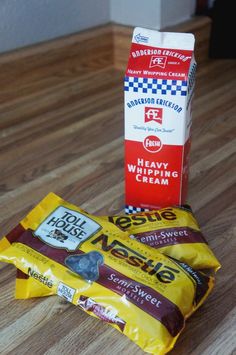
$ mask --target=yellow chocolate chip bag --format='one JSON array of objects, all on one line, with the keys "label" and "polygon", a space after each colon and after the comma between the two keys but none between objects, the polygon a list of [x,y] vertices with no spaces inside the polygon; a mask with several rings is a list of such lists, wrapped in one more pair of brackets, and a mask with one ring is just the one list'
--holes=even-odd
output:
[{"label": "yellow chocolate chip bag", "polygon": [[119,216],[121,215],[105,217],[104,218],[126,231],[139,242],[146,244],[154,248],[158,249],[158,251],[185,263],[189,264],[192,268],[199,269],[212,269],[216,271],[220,268],[220,264],[209,247],[190,208],[188,207],[167,207],[159,210],[134,214]]},{"label": "yellow chocolate chip bag", "polygon": [[[209,247],[190,208],[184,207],[169,207],[154,211],[145,212],[137,214],[110,216],[104,216],[103,218],[129,233],[131,237],[142,243],[146,244],[154,248],[158,249],[158,251],[187,264],[195,269],[212,269],[215,271],[219,270],[220,264]],[[40,288],[33,279],[19,271],[17,271],[15,298],[24,298],[48,296],[52,293],[44,288]]]},{"label": "yellow chocolate chip bag", "polygon": [[61,296],[93,316],[104,320],[131,339],[145,351],[154,354],[164,354],[172,349],[185,324],[185,320],[203,303],[213,286],[214,279],[194,270],[186,264],[167,257],[154,249],[129,238],[128,233],[121,230],[115,225],[101,218],[90,215],[75,206],[64,201],[59,197],[50,193],[8,234],[0,242],[0,261],[11,263],[52,293]]}]

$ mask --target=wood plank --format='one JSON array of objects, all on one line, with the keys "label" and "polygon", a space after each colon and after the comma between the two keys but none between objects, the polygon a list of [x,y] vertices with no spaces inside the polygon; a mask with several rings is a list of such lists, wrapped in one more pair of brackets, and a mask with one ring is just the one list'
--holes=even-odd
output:
[{"label": "wood plank", "polygon": [[207,355],[211,355],[220,354],[223,347],[226,354],[231,354],[235,351],[236,343],[235,339],[236,337],[236,330],[235,326],[236,318],[236,308],[229,312],[226,318],[223,322],[220,323],[218,327],[214,330],[214,332],[210,334],[210,340],[208,336],[193,352],[193,355],[199,355],[197,354]]}]

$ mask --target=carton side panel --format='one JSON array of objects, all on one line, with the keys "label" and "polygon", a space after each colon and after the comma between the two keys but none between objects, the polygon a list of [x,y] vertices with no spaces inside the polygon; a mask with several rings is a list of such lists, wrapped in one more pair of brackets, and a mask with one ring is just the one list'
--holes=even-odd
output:
[{"label": "carton side panel", "polygon": [[175,204],[179,204],[180,199],[183,151],[183,146],[167,145],[162,147],[160,151],[156,153],[146,151],[141,142],[136,142],[128,140],[125,140],[125,183],[126,205],[144,208],[154,208],[153,209]]}]

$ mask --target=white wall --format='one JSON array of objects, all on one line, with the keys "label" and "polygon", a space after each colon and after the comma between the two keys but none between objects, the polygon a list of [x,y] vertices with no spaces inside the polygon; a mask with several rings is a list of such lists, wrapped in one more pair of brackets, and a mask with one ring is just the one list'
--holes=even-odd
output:
[{"label": "white wall", "polygon": [[110,21],[109,0],[21,0],[0,0],[0,52],[2,52],[17,48],[58,37],[79,31],[87,28],[106,23]]},{"label": "white wall", "polygon": [[162,29],[168,26],[177,24],[186,20],[190,18],[194,12],[196,4],[196,0],[110,0],[111,12],[111,20],[117,23],[125,25],[138,26],[151,28],[158,29]]},{"label": "white wall", "polygon": [[125,25],[147,27],[157,29],[161,29],[161,4],[162,0],[110,0],[110,5],[111,21],[121,24]]},{"label": "white wall", "polygon": [[0,52],[2,52],[40,42],[62,36],[112,21],[121,24],[133,26],[141,26],[150,28],[161,29],[169,25],[173,25],[189,18],[194,11],[196,0],[0,0]]},{"label": "white wall", "polygon": [[194,13],[195,12],[196,0],[162,0],[161,3],[161,23],[160,28],[165,28],[165,27],[177,24],[189,19]]}]

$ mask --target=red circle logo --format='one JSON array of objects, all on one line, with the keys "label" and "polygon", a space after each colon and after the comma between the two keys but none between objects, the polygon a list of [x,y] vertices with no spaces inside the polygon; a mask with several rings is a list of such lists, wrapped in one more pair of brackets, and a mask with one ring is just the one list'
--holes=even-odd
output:
[{"label": "red circle logo", "polygon": [[143,144],[144,147],[148,152],[155,153],[161,150],[162,146],[162,142],[161,141],[157,136],[151,135],[149,136],[147,136],[144,141]]}]

